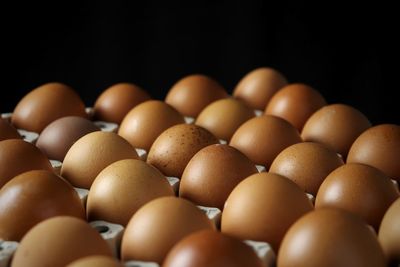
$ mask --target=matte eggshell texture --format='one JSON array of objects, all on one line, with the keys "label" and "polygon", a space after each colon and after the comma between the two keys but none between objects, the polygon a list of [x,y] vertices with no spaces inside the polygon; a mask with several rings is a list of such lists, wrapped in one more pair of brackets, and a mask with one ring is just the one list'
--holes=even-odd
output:
[{"label": "matte eggshell texture", "polygon": [[0,141],[8,139],[20,139],[21,137],[16,129],[4,119],[0,118]]},{"label": "matte eggshell texture", "polygon": [[88,256],[74,261],[66,266],[67,267],[123,267],[122,263],[119,262],[115,259],[110,257],[98,255],[94,255],[96,256]]},{"label": "matte eggshell texture", "polygon": [[394,262],[400,265],[400,222],[400,199],[397,199],[389,208],[386,212],[383,218],[379,231],[379,235],[378,235],[380,243],[389,261]]}]

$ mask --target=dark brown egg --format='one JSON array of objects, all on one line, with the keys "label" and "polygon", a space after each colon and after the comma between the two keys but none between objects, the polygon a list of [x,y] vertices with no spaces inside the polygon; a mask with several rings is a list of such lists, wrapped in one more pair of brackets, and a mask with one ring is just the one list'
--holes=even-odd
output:
[{"label": "dark brown egg", "polygon": [[339,209],[318,209],[303,216],[292,225],[286,234],[283,240],[278,254],[277,265],[279,267],[299,266],[300,267],[336,267],[341,266],[364,267],[385,267],[386,265],[383,253],[376,236],[358,216]]},{"label": "dark brown egg", "polygon": [[115,259],[111,257],[99,255],[95,255],[93,256],[88,256],[74,261],[66,266],[67,267],[123,267],[122,263],[119,262]]},{"label": "dark brown egg", "polygon": [[380,226],[378,238],[383,249],[389,262],[396,266],[396,264],[400,264],[400,222],[400,199],[397,199],[389,208],[386,212],[383,218],[382,222]]},{"label": "dark brown egg", "polygon": [[0,141],[8,139],[20,139],[21,137],[17,130],[10,124],[5,119],[1,118],[0,119]]}]

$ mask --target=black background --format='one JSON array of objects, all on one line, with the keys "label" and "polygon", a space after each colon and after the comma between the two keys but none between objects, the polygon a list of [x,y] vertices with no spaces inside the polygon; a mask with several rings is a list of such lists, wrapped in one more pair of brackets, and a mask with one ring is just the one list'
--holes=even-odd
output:
[{"label": "black background", "polygon": [[330,4],[325,2],[318,5],[284,1],[111,1],[105,3],[100,1],[82,2],[75,4],[26,4],[18,2],[1,10],[8,19],[2,19],[2,41],[6,46],[2,51],[2,66],[0,112],[10,112],[22,96],[32,89],[44,83],[54,81],[64,82],[76,89],[87,105],[92,105],[99,94],[110,85],[122,81],[135,83],[147,90],[154,98],[163,99],[173,83],[187,74],[200,73],[209,75],[217,80],[231,93],[235,85],[244,74],[257,67],[266,66],[277,68],[292,82],[303,82],[309,84],[321,92],[329,103],[341,102],[352,105],[361,110],[374,123],[400,123],[395,79],[387,73],[386,60],[392,58],[392,52],[389,48],[390,34],[387,9],[374,3],[351,7],[347,4]]}]

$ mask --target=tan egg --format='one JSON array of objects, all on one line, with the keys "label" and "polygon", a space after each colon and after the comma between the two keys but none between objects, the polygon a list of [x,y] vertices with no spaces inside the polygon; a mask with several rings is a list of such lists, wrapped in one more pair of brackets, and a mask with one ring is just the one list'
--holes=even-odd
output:
[{"label": "tan egg", "polygon": [[10,267],[42,267],[46,266],[59,267],[64,267],[75,260],[88,256],[95,255],[102,255],[111,257],[112,253],[109,246],[97,231],[83,220],[67,216],[60,216],[48,219],[38,224],[34,227],[25,235],[15,253]]},{"label": "tan egg", "polygon": [[325,146],[318,143],[309,142],[305,142],[290,146],[281,152],[275,159],[271,165],[270,172],[279,174],[289,178],[297,184],[305,191],[315,196],[317,193],[320,186],[329,173],[344,164],[343,160],[336,153]]},{"label": "tan egg", "polygon": [[153,144],[148,154],[147,162],[160,170],[165,176],[172,176],[180,178],[187,164],[194,155],[201,149],[209,145],[218,143],[218,139],[208,131],[201,127],[195,125],[183,124],[179,124],[169,128],[160,134]]},{"label": "tan egg", "polygon": [[51,172],[43,170],[34,170],[23,173],[17,176],[4,185],[0,191],[0,239],[18,241],[23,237],[28,230],[38,223],[48,218],[61,215],[67,215],[85,219],[85,211],[77,193],[70,184],[55,174]]},{"label": "tan egg", "polygon": [[245,75],[239,82],[235,88],[233,94],[234,97],[242,100],[250,107],[254,109],[264,110],[271,98],[278,90],[287,85],[287,80],[281,73],[276,70],[272,68],[262,67],[254,70]]},{"label": "tan egg", "polygon": [[222,214],[221,231],[226,234],[241,239],[247,239],[266,242],[272,245],[276,253],[277,252],[282,239],[288,228],[300,217],[314,208],[304,192],[293,182],[285,177],[270,173],[263,172],[251,176],[244,180],[232,191],[227,200]]},{"label": "tan egg", "polygon": [[237,267],[249,266],[256,267],[263,267],[264,265],[251,248],[239,240],[216,231],[208,230],[202,230],[189,235],[177,243],[169,252],[163,264],[163,267]]},{"label": "tan egg", "polygon": [[132,108],[141,103],[150,99],[151,99],[150,95],[140,87],[134,84],[128,83],[118,83],[103,91],[99,96],[96,101],[94,105],[94,118],[98,120],[117,123],[120,124],[125,116]]},{"label": "tan egg", "polygon": [[69,181],[73,186],[89,189],[96,176],[107,166],[116,161],[123,159],[137,159],[139,158],[134,148],[124,139],[115,133],[98,131],[87,134],[76,141],[68,151],[65,157],[61,170],[61,175]]},{"label": "tan egg", "polygon": [[291,145],[298,143],[302,141],[299,132],[288,122],[280,118],[273,116],[261,116],[249,120],[239,127],[234,134],[229,144],[239,150],[252,160],[254,163],[262,165],[268,168],[274,159],[282,150]]},{"label": "tan egg", "polygon": [[277,267],[284,267],[295,266],[302,267],[336,267],[341,266],[364,267],[382,267],[386,266],[384,255],[376,236],[358,216],[339,209],[318,209],[303,216],[292,225],[286,234],[281,245],[277,260]]},{"label": "tan egg", "polygon": [[205,107],[196,119],[195,124],[200,126],[208,130],[216,136],[217,138],[229,141],[234,133],[239,127],[241,124],[255,116],[254,111],[248,107],[242,102],[233,98],[226,98],[214,102]]},{"label": "tan egg", "polygon": [[396,264],[400,264],[400,222],[400,199],[397,199],[388,209],[385,214],[381,223],[378,236],[381,245],[389,262],[396,266]]},{"label": "tan egg", "polygon": [[215,80],[205,75],[196,74],[187,76],[175,83],[166,96],[165,102],[169,104],[185,116],[195,117],[209,104],[217,100],[227,97],[228,95],[224,88]]},{"label": "tan egg", "polygon": [[121,258],[125,261],[131,260],[152,261],[161,264],[169,250],[180,240],[184,237],[196,231],[215,228],[214,224],[210,221],[204,213],[189,201],[180,198],[172,197],[163,197],[151,201],[143,206],[133,215],[126,228],[122,239],[121,252]]},{"label": "tan egg", "polygon": [[8,139],[20,139],[21,137],[17,130],[18,129],[16,129],[4,119],[0,118],[0,141]]},{"label": "tan egg", "polygon": [[360,134],[371,126],[371,124],[367,118],[358,110],[350,106],[343,104],[333,104],[323,107],[318,110],[308,119],[303,128],[301,135],[304,141],[309,141],[322,143],[343,156],[345,158],[353,142]]},{"label": "tan egg", "polygon": [[11,139],[7,140],[0,141],[0,188],[11,179],[21,173],[31,170],[46,170],[53,171],[52,167],[49,161],[43,153],[36,147],[32,144],[19,139]]},{"label": "tan egg", "polygon": [[194,155],[187,165],[183,173],[180,184],[179,195],[199,205],[212,207],[216,207],[222,210],[225,202],[231,192],[237,184],[247,177],[258,172],[253,162],[238,150],[228,145],[215,144],[206,147],[202,149]]},{"label": "tan egg", "polygon": [[146,203],[156,198],[164,196],[173,196],[174,192],[165,177],[154,167],[140,160],[130,159],[125,159],[113,163],[100,172],[94,181],[90,189],[87,201],[87,215],[89,220],[102,220],[126,226],[129,220],[138,209]]},{"label": "tan egg", "polygon": [[115,259],[111,257],[99,255],[94,255],[96,256],[88,256],[74,261],[66,266],[67,267],[123,267],[123,265]]},{"label": "tan egg", "polygon": [[394,179],[400,182],[400,166],[399,162],[400,156],[400,126],[392,124],[382,124],[370,128],[363,132],[354,142],[350,149],[347,160],[348,163],[356,162],[370,165],[379,169],[392,179]]},{"label": "tan egg", "polygon": [[369,224],[378,230],[380,223],[385,212],[388,208],[400,195],[398,191],[390,179],[383,173],[377,169],[364,164],[350,163],[339,167],[329,174],[319,188],[316,198],[315,208],[332,207],[340,208],[356,214],[363,218]]},{"label": "tan egg", "polygon": [[284,87],[275,94],[274,94],[265,109],[265,114],[278,116],[288,121],[300,131],[302,130],[303,126],[309,117],[317,110],[326,105],[326,101],[320,93],[311,87],[304,84],[296,83],[294,84],[290,84]]},{"label": "tan egg", "polygon": [[155,140],[164,130],[174,125],[184,123],[184,119],[182,115],[172,107],[164,102],[156,100],[147,101],[138,105],[130,111],[124,118],[119,129],[118,134],[126,139],[133,147],[144,149],[148,151]]},{"label": "tan egg", "polygon": [[85,105],[77,93],[70,87],[61,83],[47,83],[31,91],[21,99],[15,108],[11,119],[12,123],[15,127],[39,133],[49,124],[56,119],[66,116],[74,116],[87,117],[85,110]]}]

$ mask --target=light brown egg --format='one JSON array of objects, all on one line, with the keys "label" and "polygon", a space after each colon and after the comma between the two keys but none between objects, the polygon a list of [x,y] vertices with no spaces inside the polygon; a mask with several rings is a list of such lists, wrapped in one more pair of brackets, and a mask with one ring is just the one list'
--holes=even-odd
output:
[{"label": "light brown egg", "polygon": [[227,199],[222,215],[221,228],[222,232],[240,239],[247,239],[266,242],[272,245],[275,251],[277,252],[282,239],[287,230],[299,217],[313,209],[312,204],[309,200],[304,192],[293,182],[285,177],[278,175],[264,172],[253,175],[247,178],[237,185]]},{"label": "light brown egg", "polygon": [[317,110],[326,105],[326,101],[320,93],[311,87],[304,84],[296,83],[294,84],[290,84],[284,87],[275,94],[274,94],[265,109],[265,114],[278,116],[288,121],[300,131],[302,130],[303,126],[309,117]]},{"label": "light brown egg", "polygon": [[333,104],[321,108],[311,115],[303,127],[301,135],[304,141],[309,141],[322,143],[343,156],[345,158],[353,142],[360,134],[371,126],[371,124],[367,118],[358,110],[350,106],[343,104]]},{"label": "light brown egg", "polygon": [[46,157],[37,147],[32,144],[19,139],[10,139],[6,140],[0,141],[0,188],[11,179],[21,173],[31,170],[47,170],[52,171],[53,169],[49,161]]},{"label": "light brown egg", "polygon": [[284,267],[295,266],[304,267],[336,267],[341,266],[364,267],[382,267],[386,266],[384,255],[376,236],[358,216],[339,209],[318,209],[303,216],[292,225],[286,234],[281,245],[277,260],[277,267]]},{"label": "light brown egg", "polygon": [[242,100],[250,107],[254,109],[264,110],[267,104],[271,98],[277,91],[283,87],[288,83],[285,77],[281,73],[276,70],[272,68],[262,67],[254,70],[245,75],[239,82],[235,88],[233,92],[234,97]]},{"label": "light brown egg", "polygon": [[75,142],[66,154],[61,170],[61,175],[69,181],[73,186],[89,189],[96,176],[106,167],[113,162],[123,159],[137,159],[139,158],[135,150],[125,139],[114,133],[97,131],[87,134]]},{"label": "light brown egg", "polygon": [[125,116],[118,131],[118,134],[126,139],[133,147],[145,149],[147,152],[155,140],[163,131],[172,126],[177,124],[181,124],[185,122],[182,115],[172,107],[164,102],[156,100],[147,101],[138,105],[134,108]]},{"label": "light brown egg", "polygon": [[165,102],[169,104],[185,116],[195,117],[209,104],[214,101],[227,97],[228,95],[224,88],[215,80],[205,75],[196,74],[187,76],[175,83],[166,96]]},{"label": "light brown egg", "polygon": [[99,255],[94,255],[96,256],[88,256],[74,261],[66,266],[67,267],[123,267],[123,265],[115,259],[111,257]]},{"label": "light brown egg", "polygon": [[11,265],[11,267],[42,267],[46,266],[59,267],[64,267],[75,260],[87,256],[96,255],[113,256],[110,247],[97,231],[83,220],[67,216],[60,216],[48,219],[38,224],[29,231],[24,237],[14,255]]},{"label": "light brown egg", "polygon": [[382,124],[370,128],[363,132],[354,142],[350,149],[347,160],[348,163],[355,162],[370,165],[379,169],[392,179],[394,179],[400,182],[400,166],[399,162],[400,156],[400,126],[392,124]]},{"label": "light brown egg", "polygon": [[85,105],[77,93],[70,87],[61,83],[47,83],[31,91],[21,99],[15,108],[11,119],[12,123],[15,127],[39,133],[49,124],[56,119],[66,116],[74,116],[87,117],[85,110]]},{"label": "light brown egg", "polygon": [[226,98],[214,102],[205,107],[196,119],[195,124],[200,126],[208,130],[216,136],[217,138],[229,141],[234,133],[239,127],[241,124],[255,116],[254,111],[248,107],[242,102],[236,99],[232,98]]},{"label": "light brown egg", "polygon": [[199,205],[212,207],[216,207],[222,210],[225,202],[234,187],[240,182],[247,177],[258,172],[253,162],[238,150],[228,145],[215,144],[206,147],[202,149],[194,155],[187,165],[182,175],[179,192],[180,197],[186,198]]},{"label": "light brown egg", "polygon": [[385,212],[388,208],[400,195],[398,191],[393,184],[389,177],[377,169],[364,164],[350,163],[342,166],[336,169],[328,175],[319,188],[316,198],[315,208],[332,207],[340,208],[356,214],[363,218],[369,224],[378,230],[380,223]]},{"label": "light brown egg", "polygon": [[103,220],[125,226],[134,213],[142,206],[146,203],[156,198],[164,196],[174,196],[174,192],[165,177],[154,167],[140,160],[132,159],[125,159],[113,163],[101,171],[94,181],[90,189],[87,201],[87,213],[89,221],[96,220]]},{"label": "light brown egg", "polygon": [[148,163],[153,165],[161,171],[165,176],[172,176],[180,178],[187,164],[194,155],[201,149],[209,145],[218,143],[218,139],[210,133],[210,132],[199,126],[186,124],[179,124],[169,128],[160,134],[153,144],[148,154],[147,161]]},{"label": "light brown egg", "polygon": [[240,126],[234,134],[229,144],[239,150],[252,160],[254,163],[262,165],[268,168],[274,159],[282,150],[291,145],[298,143],[302,141],[299,132],[288,122],[280,118],[273,116],[261,116],[249,120]]},{"label": "light brown egg", "polygon": [[389,262],[396,266],[396,264],[400,264],[400,222],[400,199],[397,199],[388,209],[385,214],[381,223],[378,236],[381,245]]},{"label": "light brown egg", "polygon": [[0,141],[8,139],[20,139],[21,137],[17,130],[10,124],[5,119],[1,118],[0,119]]},{"label": "light brown egg", "polygon": [[132,108],[141,103],[150,99],[151,99],[150,95],[140,87],[134,84],[128,83],[118,83],[103,91],[99,96],[96,101],[94,105],[94,118],[98,120],[117,123],[120,124],[125,116]]},{"label": "light brown egg", "polygon": [[289,178],[297,184],[305,191],[314,195],[315,196],[321,184],[330,172],[344,164],[342,159],[337,154],[337,153],[323,145],[318,143],[309,142],[305,142],[290,146],[281,152],[275,159],[271,165],[270,172],[279,174]]}]

